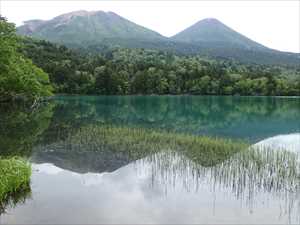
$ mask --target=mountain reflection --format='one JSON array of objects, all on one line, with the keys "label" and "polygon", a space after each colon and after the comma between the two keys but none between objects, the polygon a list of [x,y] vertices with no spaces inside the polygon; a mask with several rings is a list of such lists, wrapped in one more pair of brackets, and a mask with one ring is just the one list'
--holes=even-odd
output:
[{"label": "mountain reflection", "polygon": [[[250,149],[236,154],[227,160],[219,164],[212,167],[201,166],[198,161],[190,158],[181,152],[169,150],[164,150],[154,154],[149,155],[144,158],[134,161],[112,172],[94,173],[84,173],[82,174],[71,171],[61,169],[51,164],[34,164],[34,169],[46,179],[45,175],[65,177],[62,182],[71,178],[79,180],[80,184],[72,187],[73,191],[80,190],[84,187],[95,188],[100,190],[100,197],[103,186],[108,186],[111,190],[110,194],[120,196],[124,190],[114,190],[114,186],[126,187],[130,186],[130,189],[142,191],[145,195],[150,197],[152,202],[161,201],[158,199],[163,199],[167,202],[179,195],[184,198],[188,198],[189,195],[205,198],[204,193],[208,192],[217,197],[209,200],[208,204],[218,203],[221,199],[228,198],[227,200],[231,205],[235,201],[246,207],[251,211],[253,210],[257,213],[259,205],[265,201],[269,201],[275,211],[278,202],[283,217],[290,218],[289,224],[299,220],[300,206],[300,189],[299,176],[300,172],[299,161],[299,155],[292,152],[281,151],[274,154],[268,149]],[[89,195],[89,199],[94,198]],[[64,186],[69,184],[61,184]]]},{"label": "mountain reflection", "polygon": [[[194,216],[198,216],[197,205],[208,214],[207,203],[214,201],[214,196],[222,200],[216,207],[223,213],[232,213],[229,208],[237,201],[264,217],[263,213],[258,210],[262,208],[266,210],[265,201],[269,201],[273,210],[288,218],[290,223],[300,222],[300,173],[299,160],[300,138],[299,127],[300,115],[299,98],[271,98],[176,96],[86,97],[67,97],[61,96],[35,109],[29,109],[19,106],[0,107],[0,156],[24,156],[29,158],[33,164],[32,186],[33,190],[32,198],[17,210],[30,210],[22,214],[29,217],[32,209],[32,219],[40,213],[33,205],[46,204],[52,207],[63,207],[55,211],[62,214],[57,223],[62,223],[67,205],[61,206],[57,204],[63,197],[79,212],[83,208],[81,204],[76,208],[74,197],[85,196],[80,199],[86,209],[106,210],[103,200],[121,205],[119,198],[123,199],[124,208],[131,206],[140,209],[142,203],[148,213],[154,209],[150,207],[151,203],[178,222],[180,211],[173,214],[166,209],[177,202],[193,211]],[[98,135],[106,126],[121,127],[129,130],[137,128],[157,132],[168,132],[168,143],[174,143],[171,134],[177,135],[186,134],[196,136],[205,135],[244,140],[253,146],[233,150],[226,154],[222,152],[208,151],[201,149],[197,152],[188,148],[167,148],[165,142],[161,145],[155,141],[148,143],[149,149],[135,145],[119,145],[120,141],[130,139],[130,132],[124,136],[103,137]],[[59,183],[61,188],[52,194],[54,184]],[[97,221],[99,214],[87,214]],[[42,218],[47,218],[50,210],[45,210]],[[191,194],[194,199],[186,200]]]}]

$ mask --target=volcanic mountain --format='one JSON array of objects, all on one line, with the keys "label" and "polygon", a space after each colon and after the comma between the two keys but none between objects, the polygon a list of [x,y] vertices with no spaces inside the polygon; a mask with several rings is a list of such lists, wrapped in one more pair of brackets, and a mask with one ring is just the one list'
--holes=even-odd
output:
[{"label": "volcanic mountain", "polygon": [[103,46],[110,47],[142,48],[162,50],[174,52],[178,54],[191,55],[198,55],[216,58],[237,60],[248,63],[271,64],[282,64],[299,65],[300,54],[277,51],[262,45],[252,40],[232,29],[218,20],[213,18],[203,19],[170,38],[165,37],[154,31],[146,28],[128,20],[112,12],[96,11],[76,11],[58,16],[50,20],[33,20],[24,22],[24,25],[17,28],[19,34],[66,45],[70,47],[75,47],[86,48],[90,51],[101,51]]},{"label": "volcanic mountain", "polygon": [[164,37],[158,33],[136,24],[112,12],[96,11],[89,12],[87,11],[77,11],[65,14],[64,14],[47,21],[37,20],[25,21],[23,26],[18,27],[18,33],[23,35],[30,36],[41,39],[45,39],[49,41],[67,44],[69,43],[74,44],[83,44],[97,42],[107,39],[127,39],[150,40],[155,40],[164,39]]}]

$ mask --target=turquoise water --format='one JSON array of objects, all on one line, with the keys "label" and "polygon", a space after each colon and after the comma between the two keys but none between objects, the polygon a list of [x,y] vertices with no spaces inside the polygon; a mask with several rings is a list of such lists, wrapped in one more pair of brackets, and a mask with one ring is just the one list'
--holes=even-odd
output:
[{"label": "turquoise water", "polygon": [[[96,126],[107,125],[146,128],[150,128],[155,130],[244,140],[255,146],[270,146],[275,154],[285,148],[293,154],[300,150],[300,98],[190,96],[127,96],[123,97],[113,96],[58,96],[38,108],[30,109],[17,105],[0,105],[0,156],[28,156],[33,164],[33,173],[31,181],[31,196],[13,205],[8,205],[5,212],[0,215],[0,222],[5,223],[37,224],[44,223],[64,224],[69,223],[111,223],[115,224],[126,223],[180,223],[245,224],[300,223],[300,204],[299,175],[291,175],[280,178],[268,179],[273,176],[267,172],[248,171],[250,167],[240,163],[242,159],[251,160],[247,153],[237,153],[219,164],[208,167],[203,166],[193,159],[180,153],[162,149],[158,153],[140,156],[134,161],[126,152],[96,151],[86,146],[83,151],[71,147],[66,138],[84,131],[85,126]],[[260,153],[259,158],[263,163],[265,158]],[[293,165],[298,169],[297,159]],[[287,165],[276,164],[278,168]],[[272,157],[273,152],[267,156]]]}]

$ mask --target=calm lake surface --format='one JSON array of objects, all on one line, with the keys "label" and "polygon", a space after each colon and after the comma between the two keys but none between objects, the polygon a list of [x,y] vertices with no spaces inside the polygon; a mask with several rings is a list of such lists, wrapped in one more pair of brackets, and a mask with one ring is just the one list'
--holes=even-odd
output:
[{"label": "calm lake surface", "polygon": [[[28,156],[32,164],[31,193],[7,206],[0,216],[0,223],[11,224],[99,224],[103,223],[120,224],[186,224],[281,224],[285,223],[300,224],[300,185],[299,181],[300,125],[300,98],[246,97],[163,96],[98,97],[91,96],[58,96],[49,102],[30,111],[21,106],[0,105],[0,156]],[[249,163],[253,157],[244,157],[248,150],[236,153],[212,165],[208,165],[185,154],[167,149],[161,149],[155,154],[150,153],[136,154],[106,149],[98,152],[96,142],[90,141],[86,145],[75,146],[68,142],[69,138],[86,131],[88,126],[100,127],[107,124],[111,126],[152,129],[163,131],[228,138],[247,141],[253,146],[270,146],[275,155],[284,150],[294,158],[293,165],[296,169],[285,177],[276,176],[292,165],[288,163],[279,164],[275,174],[254,169]],[[265,164],[265,155],[259,153],[255,159]],[[267,153],[268,160],[273,157],[273,153]],[[282,162],[287,162],[287,156],[283,155]]]}]

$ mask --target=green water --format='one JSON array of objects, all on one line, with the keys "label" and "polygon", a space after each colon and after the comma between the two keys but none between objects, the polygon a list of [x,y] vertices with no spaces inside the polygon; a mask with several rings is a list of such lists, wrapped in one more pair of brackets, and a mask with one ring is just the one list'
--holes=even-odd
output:
[{"label": "green water", "polygon": [[[0,215],[0,222],[29,224],[46,223],[118,223],[239,223],[300,223],[299,161],[298,154],[300,147],[300,98],[191,96],[57,96],[47,103],[35,108],[30,108],[19,105],[0,105],[0,155],[5,157],[10,156],[27,156],[33,164],[33,171],[30,197],[7,207],[5,212]],[[106,126],[151,130],[179,135],[183,134],[227,138],[244,141],[251,145],[267,145],[267,150],[257,152],[246,149],[236,150],[225,156],[212,152],[213,154],[203,153],[199,148],[199,155],[187,150],[183,152],[172,149],[160,149],[158,144],[155,152],[140,151],[122,147],[113,149],[108,145],[100,148],[95,134]],[[288,151],[282,152],[283,147]],[[122,136],[115,139],[122,140]],[[208,161],[215,163],[204,163]]]}]

